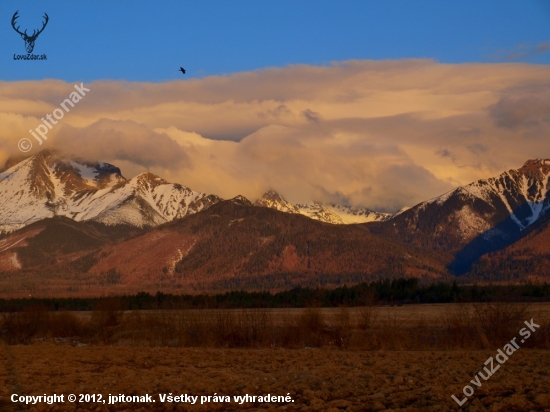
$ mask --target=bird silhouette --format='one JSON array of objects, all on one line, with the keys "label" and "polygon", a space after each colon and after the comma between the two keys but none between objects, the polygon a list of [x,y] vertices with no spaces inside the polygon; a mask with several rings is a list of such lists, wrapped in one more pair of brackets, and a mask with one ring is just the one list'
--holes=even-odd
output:
[{"label": "bird silhouette", "polygon": [[178,71],[181,71],[184,75],[186,72],[186,70],[182,67],[180,67],[180,70]]}]

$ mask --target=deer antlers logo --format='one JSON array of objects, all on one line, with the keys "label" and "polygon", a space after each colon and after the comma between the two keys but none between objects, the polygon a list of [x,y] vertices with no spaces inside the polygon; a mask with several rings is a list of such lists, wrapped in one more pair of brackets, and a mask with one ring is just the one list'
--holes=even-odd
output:
[{"label": "deer antlers logo", "polygon": [[13,16],[11,22],[12,26],[17,33],[21,35],[22,38],[25,42],[25,47],[28,54],[32,53],[34,48],[35,42],[39,34],[43,31],[47,24],[49,20],[48,14],[44,13],[44,18],[45,20],[41,29],[39,30],[34,30],[32,35],[30,37],[27,33],[26,29],[23,33],[19,29],[20,26],[15,26],[18,15],[18,11],[16,11]]}]

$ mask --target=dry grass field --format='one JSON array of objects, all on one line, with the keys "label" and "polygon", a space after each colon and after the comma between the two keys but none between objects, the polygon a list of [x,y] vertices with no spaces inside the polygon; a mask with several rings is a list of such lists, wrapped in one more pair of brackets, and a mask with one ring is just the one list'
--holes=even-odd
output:
[{"label": "dry grass field", "polygon": [[[244,410],[303,411],[511,411],[550,411],[550,305],[484,304],[480,305],[417,305],[398,307],[382,307],[256,311],[204,311],[124,313],[104,308],[79,318],[69,313],[53,314],[32,311],[7,323],[5,314],[2,325],[4,340],[0,344],[0,411],[221,411]],[[485,367],[484,363],[513,338],[531,317],[542,326],[486,380],[480,379],[480,388],[470,382]],[[13,393],[21,395],[65,394],[65,403],[28,405],[10,402]],[[33,319],[40,323],[26,345],[9,342],[9,327],[31,325]],[[290,396],[294,402],[235,402],[232,396],[256,395]],[[126,403],[108,404],[108,395],[151,395],[156,403]],[[107,403],[67,402],[68,394],[102,394]],[[199,396],[197,404],[161,402],[160,394]],[[460,408],[451,396],[464,399],[462,391],[467,384],[476,391]],[[200,405],[200,396],[231,396],[231,402],[210,402]]]},{"label": "dry grass field", "polygon": [[[203,411],[211,410],[336,411],[452,411],[460,409],[450,396],[454,393],[459,399],[463,388],[482,367],[484,362],[495,351],[379,351],[341,350],[333,348],[311,349],[141,348],[89,346],[84,347],[39,343],[29,346],[0,346],[0,407],[2,411],[21,410],[38,411]],[[520,350],[509,359],[463,406],[467,411],[535,411],[550,410],[550,352],[535,350]],[[104,394],[153,395],[156,404],[124,404],[108,405],[89,403],[47,405],[43,404],[20,409],[8,400],[12,393],[29,395],[54,394]],[[198,405],[161,403],[157,395],[169,393],[199,395],[285,395],[289,392],[295,402],[266,404],[213,403]]]},{"label": "dry grass field", "polygon": [[[418,304],[394,306],[375,306],[372,312],[373,320],[382,323],[394,322],[401,323],[421,321],[433,326],[437,325],[442,326],[445,320],[445,314],[450,313],[462,312],[473,308],[473,304],[453,303],[443,303],[439,304]],[[544,302],[540,303],[532,303],[526,305],[528,311],[534,316],[547,322],[550,321],[550,303]],[[280,309],[267,309],[275,321],[281,322],[291,316],[299,316],[305,309],[293,308],[282,308]],[[320,308],[318,309],[326,323],[333,326],[337,324],[342,312],[341,308]],[[365,312],[365,307],[350,307],[345,309],[349,314],[352,325],[358,326]],[[81,319],[90,319],[92,315],[91,311],[70,312]],[[190,309],[185,312],[197,314],[204,313],[208,310],[200,309]],[[229,309],[225,310],[217,310],[217,312],[239,312],[242,310],[234,309]],[[124,315],[129,315],[131,311],[126,311]]]}]

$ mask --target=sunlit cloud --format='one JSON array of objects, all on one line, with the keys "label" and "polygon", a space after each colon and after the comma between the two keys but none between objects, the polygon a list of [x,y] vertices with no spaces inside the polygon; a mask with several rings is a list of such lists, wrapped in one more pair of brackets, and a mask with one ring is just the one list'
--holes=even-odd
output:
[{"label": "sunlit cloud", "polygon": [[[129,177],[146,170],[194,189],[228,198],[241,194],[253,200],[269,189],[275,189],[292,201],[334,201],[386,211],[393,211],[439,195],[457,185],[488,177],[510,168],[518,167],[531,157],[550,157],[548,139],[550,128],[550,70],[549,66],[512,63],[488,64],[440,64],[431,60],[412,59],[392,61],[346,61],[324,66],[297,65],[182,81],[158,83],[133,83],[122,81],[98,81],[85,85],[91,90],[50,133],[42,146],[35,144],[30,155],[44,148],[57,149],[71,155],[114,163]],[[30,82],[0,82],[0,162],[19,154],[17,142],[40,124],[41,118],[55,109],[73,89],[73,85],[61,81],[46,80]]]}]

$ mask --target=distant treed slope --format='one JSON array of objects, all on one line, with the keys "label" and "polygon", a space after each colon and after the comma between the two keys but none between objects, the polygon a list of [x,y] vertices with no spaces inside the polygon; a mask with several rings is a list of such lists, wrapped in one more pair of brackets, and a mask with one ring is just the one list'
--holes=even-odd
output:
[{"label": "distant treed slope", "polygon": [[[4,267],[4,274],[0,273],[0,283],[12,279],[30,279],[36,284],[48,285],[50,291],[62,285],[65,291],[82,291],[96,286],[116,288],[118,292],[141,290],[175,290],[183,292],[238,289],[280,290],[299,285],[324,285],[353,284],[361,281],[408,276],[437,278],[445,274],[444,265],[433,255],[378,238],[361,227],[344,225],[332,225],[316,221],[297,214],[289,214],[266,208],[255,207],[241,197],[221,202],[204,211],[151,229],[138,236],[136,230],[128,227],[116,237],[120,241],[109,240],[108,233],[122,226],[111,227],[92,222],[76,222],[58,218],[37,223],[4,237],[0,242],[0,247],[8,248],[0,254]],[[17,259],[19,267],[7,267],[13,259]]]},{"label": "distant treed slope", "polygon": [[523,230],[547,215],[550,209],[549,183],[550,175],[550,160],[537,160],[527,161],[520,169],[507,171],[496,177],[475,182],[458,188],[444,195],[418,205],[401,213],[388,221],[374,224],[368,226],[370,231],[388,238],[395,239],[426,249],[453,253],[456,257],[455,262],[449,267],[458,273],[463,273],[469,265],[485,252],[499,248],[511,243],[520,237]]},{"label": "distant treed slope", "polygon": [[[271,209],[247,206],[233,201],[224,201],[198,214],[163,225],[136,239],[111,247],[107,256],[90,271],[99,273],[114,269],[120,270],[122,282],[153,280],[187,287],[194,285],[211,285],[230,279],[234,280],[256,278],[258,287],[273,289],[274,285],[262,278],[276,274],[293,274],[292,284],[300,284],[326,275],[335,283],[349,275],[367,278],[402,276],[423,276],[438,277],[444,272],[442,264],[432,260],[424,254],[414,252],[392,242],[381,240],[359,227],[329,225],[309,219],[299,215],[282,213]],[[144,262],[143,266],[130,263],[134,258]]]},{"label": "distant treed slope", "polygon": [[144,232],[136,227],[122,225],[108,226],[94,222],[76,222],[70,219],[62,217],[55,217],[42,220],[31,224],[24,228],[4,236],[0,240],[0,272],[20,269],[27,270],[35,270],[38,274],[46,271],[53,267],[61,267],[68,263],[73,262],[82,256],[98,250],[103,246],[121,241]]}]

